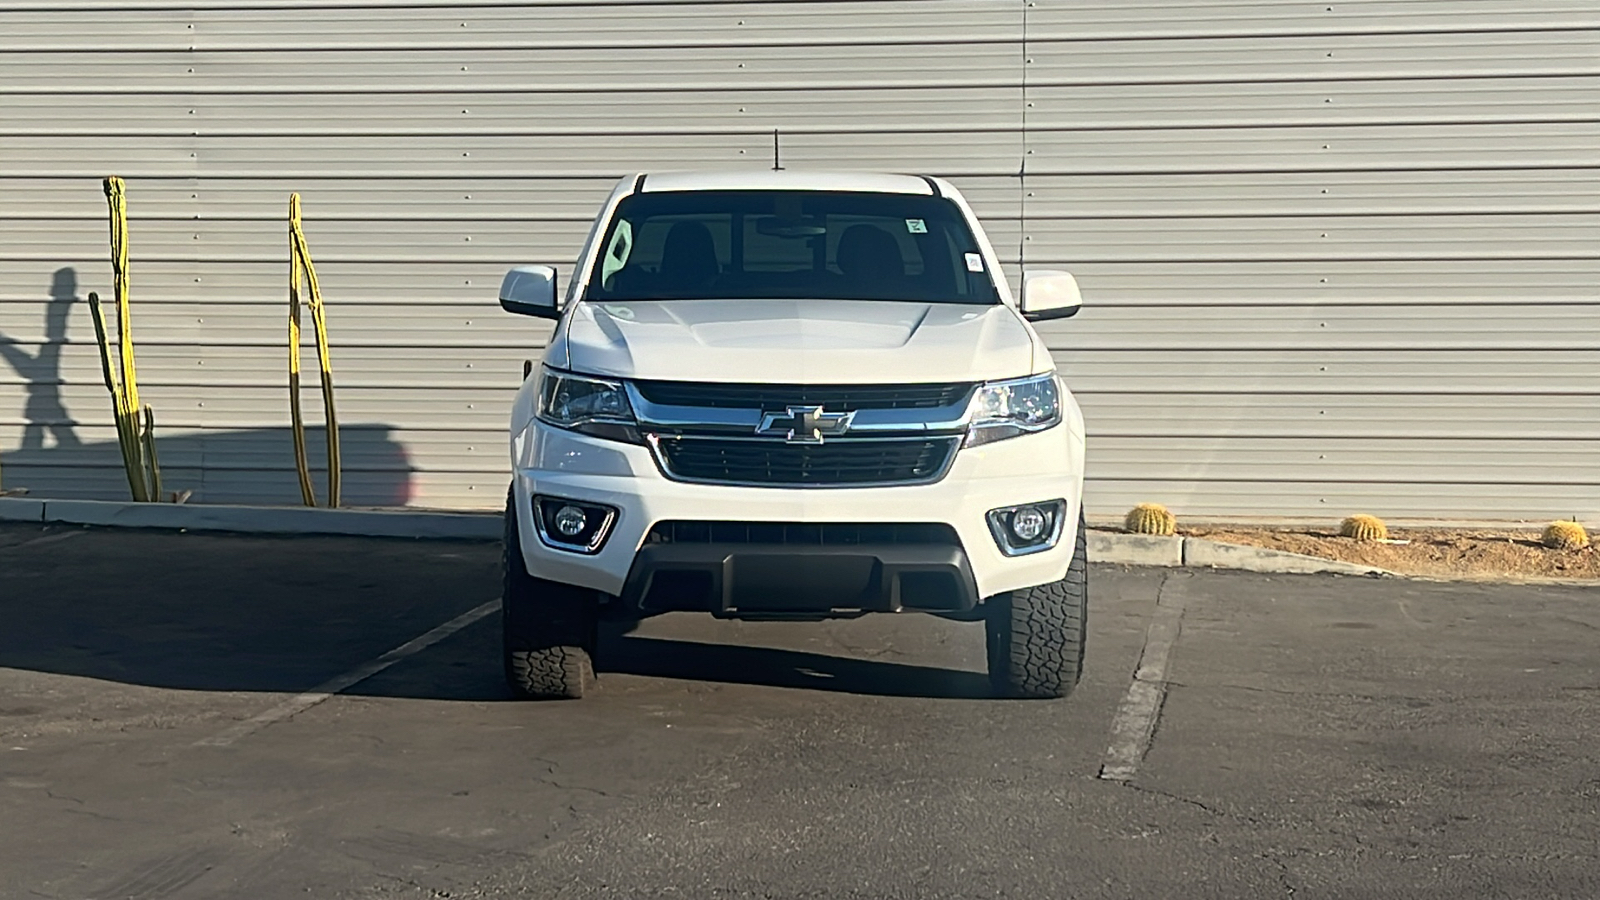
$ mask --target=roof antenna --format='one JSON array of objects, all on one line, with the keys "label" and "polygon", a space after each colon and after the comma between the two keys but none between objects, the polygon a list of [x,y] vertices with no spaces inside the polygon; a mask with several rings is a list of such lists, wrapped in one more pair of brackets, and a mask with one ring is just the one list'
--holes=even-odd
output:
[{"label": "roof antenna", "polygon": [[774,142],[773,153],[774,153],[772,171],[781,171],[785,168],[781,165],[780,152],[780,138],[779,129],[774,128],[773,135]]}]

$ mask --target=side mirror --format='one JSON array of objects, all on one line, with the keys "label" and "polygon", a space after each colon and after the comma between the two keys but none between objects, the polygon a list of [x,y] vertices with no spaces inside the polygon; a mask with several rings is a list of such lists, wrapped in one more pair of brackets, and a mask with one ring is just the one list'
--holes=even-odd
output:
[{"label": "side mirror", "polygon": [[1019,310],[1029,322],[1071,317],[1079,312],[1082,302],[1081,294],[1075,278],[1069,272],[1056,270],[1037,270],[1024,272]]},{"label": "side mirror", "polygon": [[557,320],[561,315],[557,304],[556,269],[547,265],[516,266],[507,273],[502,283],[499,295],[501,305],[507,312]]}]

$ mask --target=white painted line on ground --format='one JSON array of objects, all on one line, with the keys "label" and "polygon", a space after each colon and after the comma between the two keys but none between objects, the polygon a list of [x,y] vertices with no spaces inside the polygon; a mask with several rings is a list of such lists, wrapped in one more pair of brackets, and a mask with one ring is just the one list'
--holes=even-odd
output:
[{"label": "white painted line on ground", "polygon": [[4,547],[0,547],[0,549],[18,549],[63,541],[86,533],[80,530],[70,531],[47,535]]},{"label": "white painted line on ground", "polygon": [[1166,693],[1166,671],[1171,651],[1180,633],[1185,591],[1169,591],[1170,575],[1158,591],[1156,611],[1148,629],[1137,669],[1112,724],[1111,739],[1099,777],[1103,779],[1126,782],[1132,780],[1148,750]]},{"label": "white painted line on ground", "polygon": [[388,668],[400,661],[450,636],[498,610],[501,602],[497,599],[482,604],[357,667],[249,719],[239,722],[217,734],[196,742],[195,746],[220,747],[227,746],[261,729],[311,708]]}]

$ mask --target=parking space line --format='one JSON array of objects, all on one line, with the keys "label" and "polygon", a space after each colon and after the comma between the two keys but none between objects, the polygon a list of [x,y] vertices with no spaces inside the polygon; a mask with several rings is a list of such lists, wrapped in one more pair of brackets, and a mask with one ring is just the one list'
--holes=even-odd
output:
[{"label": "parking space line", "polygon": [[249,719],[241,721],[215,735],[196,742],[194,746],[223,747],[272,724],[293,716],[317,705],[405,659],[450,636],[498,610],[501,600],[495,599],[484,603],[355,668],[350,670]]},{"label": "parking space line", "polygon": [[1157,595],[1156,611],[1147,631],[1139,662],[1128,690],[1112,723],[1111,742],[1099,775],[1102,779],[1126,782],[1132,780],[1148,750],[1166,693],[1166,673],[1169,657],[1181,630],[1181,620],[1186,591],[1168,591],[1173,575],[1168,575],[1163,580]]},{"label": "parking space line", "polygon": [[72,530],[38,537],[10,545],[0,546],[0,550],[13,550],[57,542],[69,539],[87,533],[81,530]]}]

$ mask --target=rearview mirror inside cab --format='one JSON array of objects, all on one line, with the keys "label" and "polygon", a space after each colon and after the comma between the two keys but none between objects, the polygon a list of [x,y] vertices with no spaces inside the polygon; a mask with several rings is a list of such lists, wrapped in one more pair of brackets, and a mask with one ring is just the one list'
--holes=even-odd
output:
[{"label": "rearview mirror inside cab", "polygon": [[502,307],[509,312],[543,318],[558,319],[560,315],[556,288],[557,274],[554,267],[546,265],[528,265],[513,268],[506,275],[502,283],[499,296]]},{"label": "rearview mirror inside cab", "polygon": [[1020,302],[1020,310],[1028,321],[1039,321],[1070,317],[1078,313],[1082,302],[1080,291],[1075,279],[1069,272],[1056,270],[1036,270],[1024,272]]}]

